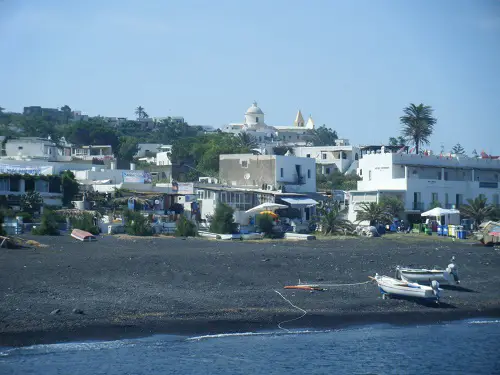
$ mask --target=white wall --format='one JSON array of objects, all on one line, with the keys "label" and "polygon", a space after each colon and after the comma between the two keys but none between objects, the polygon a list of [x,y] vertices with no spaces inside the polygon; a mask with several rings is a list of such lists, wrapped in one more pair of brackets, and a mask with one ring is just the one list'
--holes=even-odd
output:
[{"label": "white wall", "polygon": [[[316,192],[316,164],[315,159],[293,156],[285,156],[275,155],[276,163],[276,171],[275,175],[276,177],[275,186],[281,185],[285,185],[287,192],[295,192],[299,193],[304,192]],[[293,180],[297,174],[295,165],[301,165],[301,173],[304,178],[304,183],[301,185],[292,185],[284,184],[281,181]],[[281,169],[283,169],[283,178],[281,178]]]},{"label": "white wall", "polygon": [[[33,140],[13,139],[6,142],[5,148],[6,156],[16,156],[21,155],[33,157],[51,157],[55,158],[57,154],[57,148],[48,141],[39,140]],[[20,146],[23,149],[19,149]]]},{"label": "white wall", "polygon": [[[356,154],[360,158],[360,152],[357,147],[349,146],[307,146],[303,147],[294,147],[295,156],[306,157],[316,158],[316,164],[335,165],[340,172],[345,172],[356,158]],[[321,174],[326,174],[326,167],[322,167]],[[343,157],[345,154],[345,160]],[[330,173],[334,171],[331,170]]]},{"label": "white wall", "polygon": [[0,164],[5,164],[5,165],[25,167],[27,168],[34,167],[47,167],[50,172],[45,174],[59,174],[67,170],[73,170],[71,171],[80,170],[87,170],[91,169],[94,165],[87,163],[71,163],[53,162],[37,160],[18,160],[0,159]]},{"label": "white wall", "polygon": [[160,166],[163,165],[172,165],[171,161],[168,155],[171,152],[158,152],[156,156],[156,165]]},{"label": "white wall", "polygon": [[147,143],[139,143],[138,146],[138,151],[136,155],[134,156],[139,157],[143,157],[145,156],[147,151],[151,152],[152,153],[156,153],[159,151],[159,147],[163,144]]}]

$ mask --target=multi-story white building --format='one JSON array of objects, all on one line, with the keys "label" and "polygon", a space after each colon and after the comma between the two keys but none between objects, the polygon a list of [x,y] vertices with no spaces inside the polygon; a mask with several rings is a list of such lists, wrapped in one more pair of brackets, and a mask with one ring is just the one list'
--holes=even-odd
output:
[{"label": "multi-story white building", "polygon": [[360,151],[358,147],[349,145],[349,142],[345,140],[341,140],[338,144],[330,146],[312,146],[294,147],[293,150],[295,156],[311,158],[314,158],[318,167],[318,173],[327,175],[335,171],[338,171],[342,173],[351,172],[351,171],[356,172],[357,166],[358,166],[357,162],[360,156]]},{"label": "multi-story white building", "polygon": [[301,193],[316,192],[316,168],[315,159],[302,157],[273,155],[233,154],[221,154],[219,160],[219,173],[220,181],[230,186],[243,187],[251,187],[266,190],[280,191],[290,193]]},{"label": "multi-story white building", "polygon": [[358,175],[363,179],[357,183],[357,190],[350,192],[349,220],[356,221],[356,213],[360,208],[360,202],[378,202],[383,195],[391,195],[399,197],[404,202],[405,210],[405,216],[415,215],[419,216],[422,211],[428,210],[433,202],[439,202],[442,207],[459,209],[462,204],[481,195],[487,198],[489,203],[499,205],[500,160],[490,159],[469,158],[464,156],[455,157],[431,156],[409,154],[385,153],[383,148],[381,154],[366,154],[359,161]]}]

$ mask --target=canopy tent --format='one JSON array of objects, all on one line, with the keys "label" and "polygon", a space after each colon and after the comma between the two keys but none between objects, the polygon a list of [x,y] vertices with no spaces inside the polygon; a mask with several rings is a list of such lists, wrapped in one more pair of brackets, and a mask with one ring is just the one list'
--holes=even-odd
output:
[{"label": "canopy tent", "polygon": [[440,225],[444,225],[453,224],[457,225],[460,224],[460,211],[455,209],[445,209],[437,207],[422,213],[421,216],[426,217],[436,217]]},{"label": "canopy tent", "polygon": [[274,210],[283,208],[287,208],[287,206],[286,205],[274,203],[267,202],[262,204],[261,204],[246,211],[246,213],[254,213],[256,214],[262,211],[270,210]]},{"label": "canopy tent", "polygon": [[317,205],[319,203],[315,200],[310,198],[304,197],[283,198],[280,199],[286,202],[293,206],[298,207],[309,207]]},{"label": "canopy tent", "polygon": [[429,216],[434,217],[439,217],[445,215],[460,214],[460,211],[455,209],[446,209],[438,207],[437,207],[423,213],[420,215],[425,217]]}]

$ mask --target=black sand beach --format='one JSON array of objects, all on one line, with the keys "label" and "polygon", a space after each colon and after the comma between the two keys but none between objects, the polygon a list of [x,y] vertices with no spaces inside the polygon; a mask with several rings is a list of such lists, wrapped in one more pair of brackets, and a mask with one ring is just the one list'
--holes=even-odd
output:
[{"label": "black sand beach", "polygon": [[[81,243],[69,237],[32,237],[46,246],[27,249],[0,249],[0,347],[89,339],[112,339],[161,333],[196,334],[267,329],[276,329],[278,322],[300,316],[300,312],[280,297],[275,290],[281,293],[294,304],[306,310],[307,316],[283,326],[287,327],[324,327],[335,328],[348,325],[381,322],[404,324],[431,322],[476,317],[500,316],[500,250],[476,245],[471,241],[453,242],[447,239],[394,235],[388,235],[382,238],[366,239],[356,238],[294,242],[286,241],[269,242],[211,241],[197,239],[100,237],[95,243]],[[382,300],[377,287],[371,284],[328,288],[325,292],[313,292],[284,290],[283,286],[303,281],[341,284],[363,282],[376,273],[393,276],[395,265],[445,267],[454,254],[462,282],[462,288],[444,290],[441,306],[397,299]]]}]

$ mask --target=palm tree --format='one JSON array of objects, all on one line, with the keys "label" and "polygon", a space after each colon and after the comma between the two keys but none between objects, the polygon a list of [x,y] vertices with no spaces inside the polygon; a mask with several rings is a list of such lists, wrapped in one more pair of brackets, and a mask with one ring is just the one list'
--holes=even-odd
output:
[{"label": "palm tree", "polygon": [[432,116],[433,110],[431,106],[426,106],[422,104],[416,105],[412,103],[403,109],[404,115],[399,118],[402,125],[402,135],[411,140],[412,140],[415,145],[417,154],[419,153],[420,145],[429,144],[429,137],[432,135],[434,126],[438,120]]},{"label": "palm tree", "polygon": [[145,111],[145,110],[142,106],[138,106],[135,110],[135,114],[136,114],[138,119],[144,119],[148,117],[148,115]]},{"label": "palm tree", "polygon": [[360,204],[361,210],[357,214],[357,222],[365,221],[369,221],[370,225],[373,225],[377,223],[381,223],[383,224],[390,223],[392,220],[391,214],[387,212],[387,211],[383,205],[378,203],[373,202],[367,203],[369,202],[364,202]]},{"label": "palm tree", "polygon": [[245,148],[252,149],[257,147],[257,143],[255,137],[246,132],[242,132],[237,135],[237,141],[238,145],[242,148]]},{"label": "palm tree", "polygon": [[461,214],[466,217],[474,220],[475,229],[477,229],[482,222],[487,218],[493,216],[495,212],[495,208],[492,206],[487,204],[487,199],[483,196],[479,196],[472,200],[470,199],[467,200],[468,204],[460,206],[460,210]]},{"label": "palm tree", "polygon": [[343,213],[340,209],[340,205],[339,202],[332,201],[325,204],[321,207],[318,210],[320,217],[319,222],[321,226],[321,230],[322,234],[327,235],[344,234],[351,233],[354,229],[352,224],[350,221],[343,218]]}]

